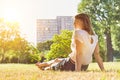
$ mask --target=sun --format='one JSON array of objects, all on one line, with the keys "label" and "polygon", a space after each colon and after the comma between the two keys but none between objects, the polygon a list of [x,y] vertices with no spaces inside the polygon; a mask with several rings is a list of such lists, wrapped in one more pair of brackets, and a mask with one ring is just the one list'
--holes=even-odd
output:
[{"label": "sun", "polygon": [[6,9],[4,11],[4,15],[3,16],[5,20],[5,21],[14,22],[18,22],[19,21],[19,17],[16,10],[11,8]]}]

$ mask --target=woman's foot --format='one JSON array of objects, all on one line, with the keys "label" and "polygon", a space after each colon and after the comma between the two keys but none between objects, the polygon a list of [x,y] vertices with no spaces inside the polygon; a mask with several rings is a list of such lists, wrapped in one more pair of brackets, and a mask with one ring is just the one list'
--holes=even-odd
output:
[{"label": "woman's foot", "polygon": [[35,64],[39,69],[44,70],[44,66],[42,66],[42,63],[38,62]]},{"label": "woman's foot", "polygon": [[42,63],[38,62],[34,65],[39,66],[40,66],[40,64]]}]

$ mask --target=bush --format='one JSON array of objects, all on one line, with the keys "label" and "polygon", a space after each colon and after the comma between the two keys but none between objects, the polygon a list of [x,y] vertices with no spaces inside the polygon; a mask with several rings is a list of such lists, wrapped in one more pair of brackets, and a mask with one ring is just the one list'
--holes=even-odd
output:
[{"label": "bush", "polygon": [[38,50],[43,52],[47,50],[50,50],[50,46],[52,45],[53,41],[51,40],[49,40],[44,42],[40,42],[37,44],[37,48]]},{"label": "bush", "polygon": [[41,59],[41,58],[40,54],[29,54],[28,58],[28,62],[31,63],[35,63],[40,61]]},{"label": "bush", "polygon": [[16,50],[15,48],[11,49],[11,48],[3,52],[2,48],[1,50],[0,48],[0,56],[1,54],[0,58],[0,62],[3,63],[33,63],[37,62],[41,60],[41,55],[39,51],[33,46],[29,44],[25,45],[27,46],[21,47],[24,49],[20,49],[22,48]]},{"label": "bush", "polygon": [[52,38],[53,43],[50,47],[50,51],[45,55],[45,58],[48,60],[54,59],[60,57],[58,58],[63,58],[68,56],[68,55],[71,51],[70,45],[71,43],[72,31],[67,30],[63,30],[60,35],[56,35],[58,34],[54,35],[53,40]]}]

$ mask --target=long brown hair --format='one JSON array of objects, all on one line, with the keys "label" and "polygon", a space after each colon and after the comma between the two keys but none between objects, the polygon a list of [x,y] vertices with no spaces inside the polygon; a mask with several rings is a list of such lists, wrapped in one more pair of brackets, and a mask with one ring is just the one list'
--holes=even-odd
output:
[{"label": "long brown hair", "polygon": [[90,35],[94,35],[94,31],[93,33],[91,22],[90,19],[88,15],[84,13],[82,13],[75,16],[76,21],[77,20],[82,20],[83,22],[84,30],[86,30]]}]

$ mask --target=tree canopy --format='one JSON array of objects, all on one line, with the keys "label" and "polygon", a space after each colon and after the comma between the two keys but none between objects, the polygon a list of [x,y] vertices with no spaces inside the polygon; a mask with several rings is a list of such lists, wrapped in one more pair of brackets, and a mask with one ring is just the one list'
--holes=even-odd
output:
[{"label": "tree canopy", "polygon": [[[107,51],[107,61],[113,61],[113,54],[115,50],[119,51],[120,53],[120,40],[119,42],[120,38],[120,35],[118,33],[120,29],[120,18],[119,20],[120,14],[119,15],[120,11],[120,1],[118,0],[83,0],[79,3],[78,8],[78,12],[81,13],[87,13],[91,18],[92,23],[95,30],[99,36],[101,50],[103,51]],[[106,41],[103,40],[106,39]]]},{"label": "tree canopy", "polygon": [[40,55],[38,54],[39,52],[37,49],[25,40],[25,38],[21,37],[19,29],[19,24],[15,22],[11,23],[9,22],[5,22],[4,19],[0,19],[0,62],[5,63],[13,62],[14,63],[29,63],[33,62],[37,61],[36,62],[40,60]]},{"label": "tree canopy", "polygon": [[48,59],[46,60],[49,60],[57,58],[64,58],[68,56],[68,55],[71,51],[70,45],[71,43],[72,31],[66,30],[64,30],[60,33],[62,34],[57,34],[53,36],[53,40],[52,38],[53,43],[50,47],[50,51],[44,56]]}]

